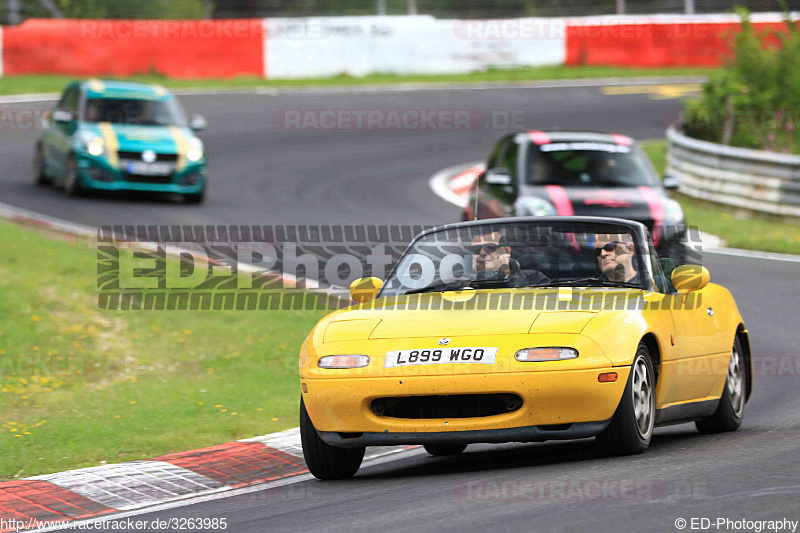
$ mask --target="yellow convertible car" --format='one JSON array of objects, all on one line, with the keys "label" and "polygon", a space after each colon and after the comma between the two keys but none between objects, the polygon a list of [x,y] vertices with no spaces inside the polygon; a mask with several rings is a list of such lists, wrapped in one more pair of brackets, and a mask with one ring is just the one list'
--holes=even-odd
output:
[{"label": "yellow convertible car", "polygon": [[421,444],[432,455],[460,454],[469,443],[531,442],[594,437],[611,455],[642,453],[649,445],[655,426],[693,421],[701,432],[732,431],[739,427],[752,385],[752,364],[748,332],[730,291],[709,282],[709,272],[700,265],[678,265],[658,258],[644,224],[619,219],[582,217],[537,217],[497,219],[449,225],[426,231],[415,238],[385,281],[375,278],[357,279],[349,288],[356,305],[329,314],[315,326],[300,351],[301,402],[300,425],[304,456],[311,473],[321,479],[342,479],[356,474],[367,446]]}]

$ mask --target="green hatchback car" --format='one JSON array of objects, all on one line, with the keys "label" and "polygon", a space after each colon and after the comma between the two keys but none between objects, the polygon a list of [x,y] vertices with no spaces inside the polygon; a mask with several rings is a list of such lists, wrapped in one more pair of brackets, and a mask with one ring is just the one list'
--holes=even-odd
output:
[{"label": "green hatchback car", "polygon": [[206,160],[203,143],[193,132],[206,128],[206,121],[201,115],[194,115],[188,121],[176,98],[166,89],[158,85],[94,79],[69,83],[54,110],[45,118],[41,135],[36,146],[34,169],[37,183],[57,185],[73,196],[87,190],[120,191],[148,191],[182,194],[187,203],[200,203],[204,199],[206,187]]}]

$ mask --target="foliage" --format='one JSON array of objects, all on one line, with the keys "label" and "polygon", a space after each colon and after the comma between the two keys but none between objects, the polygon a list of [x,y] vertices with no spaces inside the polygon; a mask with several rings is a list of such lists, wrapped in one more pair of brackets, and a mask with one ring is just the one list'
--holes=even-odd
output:
[{"label": "foliage", "polygon": [[800,122],[800,32],[796,21],[792,21],[788,12],[781,30],[758,31],[754,28],[747,10],[740,9],[741,30],[733,40],[733,57],[725,69],[714,75],[704,87],[700,100],[687,102],[684,110],[683,125],[687,134],[696,138],[736,146],[784,152],[800,152],[800,139],[794,134]]}]

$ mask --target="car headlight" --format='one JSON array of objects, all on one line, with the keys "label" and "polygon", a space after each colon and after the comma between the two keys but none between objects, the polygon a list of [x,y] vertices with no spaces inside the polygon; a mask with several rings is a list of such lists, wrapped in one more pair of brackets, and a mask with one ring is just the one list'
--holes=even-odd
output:
[{"label": "car headlight", "polygon": [[201,140],[197,138],[193,138],[190,143],[189,149],[186,155],[188,161],[194,162],[198,161],[202,159],[204,154],[204,149],[203,144]]},{"label": "car headlight", "polygon": [[103,138],[98,136],[93,136],[91,137],[87,137],[83,139],[84,147],[89,155],[97,157],[102,155],[105,151],[105,143]]},{"label": "car headlight", "polygon": [[366,367],[370,362],[370,358],[365,355],[334,355],[332,356],[326,356],[319,359],[318,364],[319,368],[334,369],[341,369]]},{"label": "car headlight", "polygon": [[574,359],[578,357],[578,353],[576,349],[561,347],[546,347],[544,348],[530,348],[517,351],[515,355],[515,359],[522,362],[535,362],[550,361]]},{"label": "car headlight", "polygon": [[684,215],[681,206],[677,201],[670,199],[666,200],[665,208],[664,221],[665,225],[676,225],[684,223]]},{"label": "car headlight", "polygon": [[520,197],[517,201],[515,207],[517,216],[553,216],[557,214],[557,211],[554,205],[546,200],[535,197]]}]

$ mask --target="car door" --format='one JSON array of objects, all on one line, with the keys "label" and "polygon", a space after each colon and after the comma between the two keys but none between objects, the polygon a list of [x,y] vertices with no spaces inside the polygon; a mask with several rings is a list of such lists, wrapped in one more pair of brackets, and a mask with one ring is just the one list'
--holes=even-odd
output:
[{"label": "car door", "polygon": [[[679,295],[672,286],[670,280],[671,274],[677,263],[657,261],[656,265],[663,273],[663,284],[666,291],[662,309],[669,309],[672,319],[674,330],[670,337],[670,341],[673,348],[663,361],[663,374],[660,379],[664,381],[663,397],[666,403],[678,403],[701,399],[708,395],[714,381],[714,363],[719,351],[719,324],[715,313],[710,287]],[[651,254],[658,259],[651,242]]]},{"label": "car door", "polygon": [[475,188],[477,218],[482,219],[506,217],[514,215],[514,206],[518,192],[518,162],[519,146],[512,136],[507,136],[499,141],[489,159],[486,170],[480,175]]},{"label": "car door", "polygon": [[77,128],[80,90],[78,85],[71,85],[64,92],[49,119],[49,127],[44,131],[42,144],[44,156],[50,163],[49,169],[54,176],[59,176],[61,181],[66,172],[66,167],[72,144],[72,138]]}]

